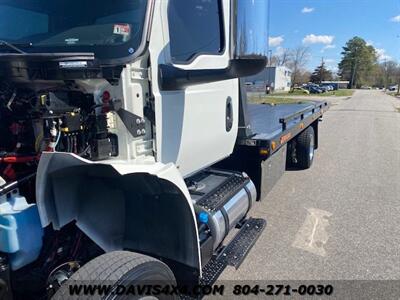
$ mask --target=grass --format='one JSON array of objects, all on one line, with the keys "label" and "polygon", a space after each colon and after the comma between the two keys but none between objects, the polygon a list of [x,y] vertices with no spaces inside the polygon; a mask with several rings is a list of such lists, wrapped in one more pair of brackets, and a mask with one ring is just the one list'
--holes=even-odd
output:
[{"label": "grass", "polygon": [[312,96],[323,97],[327,96],[346,97],[351,96],[354,94],[354,90],[348,89],[339,89],[341,90],[334,91],[330,91],[325,93],[319,94],[306,94],[301,91],[295,91],[287,93],[282,93],[278,92],[273,94],[273,96]]},{"label": "grass", "polygon": [[[250,93],[248,97],[250,103],[254,103],[259,104],[259,103],[272,104],[282,104],[305,103],[319,98],[328,97],[350,97],[354,94],[355,90],[349,89],[342,89],[335,91],[331,91],[321,94],[305,94],[301,91],[295,91],[290,93],[288,92],[278,92],[268,95],[261,93]],[[296,98],[296,96],[301,96],[301,98]]]},{"label": "grass", "polygon": [[[292,93],[275,93],[271,95],[266,95],[262,93],[249,95],[249,102],[259,104],[259,103],[272,104],[284,104],[303,103],[314,100],[317,98],[330,97],[348,97],[353,95],[354,90],[343,89],[343,90],[334,91],[328,92],[321,94],[305,94],[300,91],[296,91]],[[300,98],[296,98],[296,96],[303,96]]]},{"label": "grass", "polygon": [[386,92],[388,96],[389,95],[395,97],[400,96],[399,92],[398,94],[397,91],[392,91],[394,92]]},{"label": "grass", "polygon": [[287,104],[300,103],[304,103],[308,101],[309,100],[302,99],[298,99],[290,97],[274,97],[263,95],[258,95],[260,96],[255,96],[249,97],[249,101],[250,103],[261,104]]}]

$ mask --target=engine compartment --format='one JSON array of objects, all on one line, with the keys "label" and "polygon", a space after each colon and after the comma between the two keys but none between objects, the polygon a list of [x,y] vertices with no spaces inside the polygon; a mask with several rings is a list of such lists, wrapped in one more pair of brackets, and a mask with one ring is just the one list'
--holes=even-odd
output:
[{"label": "engine compartment", "polygon": [[[65,86],[54,88],[35,90],[6,82],[0,82],[0,117],[2,121],[0,125],[0,132],[2,137],[0,141],[0,156],[1,162],[11,164],[35,164],[42,151],[54,151],[74,153],[91,160],[99,160],[118,155],[117,136],[108,132],[108,114],[111,109],[111,96],[107,90],[100,96],[102,103],[96,103],[93,95]],[[11,171],[2,172],[5,177],[12,180],[18,177]]]},{"label": "engine compartment", "polygon": [[58,231],[54,230],[49,226],[42,230],[36,206],[35,191],[35,175],[42,152],[66,152],[75,154],[92,161],[104,160],[118,155],[118,136],[109,130],[115,103],[108,91],[104,91],[96,98],[93,92],[88,92],[72,83],[63,83],[45,87],[38,85],[4,81],[0,80],[0,235],[2,246],[0,250],[0,284],[12,285],[12,292],[14,299],[45,298],[52,294],[61,283],[68,278],[69,274],[81,265],[104,252],[72,222]]}]

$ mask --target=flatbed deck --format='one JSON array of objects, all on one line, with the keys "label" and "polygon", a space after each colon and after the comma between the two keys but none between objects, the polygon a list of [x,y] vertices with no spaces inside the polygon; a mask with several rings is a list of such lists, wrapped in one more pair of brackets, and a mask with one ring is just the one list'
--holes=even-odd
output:
[{"label": "flatbed deck", "polygon": [[311,101],[306,103],[290,104],[280,104],[276,105],[266,104],[247,104],[247,111],[249,124],[252,134],[246,137],[242,137],[238,139],[238,144],[248,146],[258,146],[268,148],[270,155],[315,121],[319,119],[328,108],[328,103],[321,101]]}]

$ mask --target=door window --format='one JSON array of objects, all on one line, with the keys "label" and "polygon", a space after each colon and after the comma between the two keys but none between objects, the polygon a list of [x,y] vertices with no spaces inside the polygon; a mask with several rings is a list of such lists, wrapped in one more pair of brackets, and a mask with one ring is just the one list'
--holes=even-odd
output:
[{"label": "door window", "polygon": [[197,55],[204,54],[219,54],[223,52],[224,44],[224,37],[222,21],[222,8],[221,1],[217,0],[171,0],[169,5],[168,12],[170,39],[170,48],[172,61],[176,63],[184,63],[194,59]]}]

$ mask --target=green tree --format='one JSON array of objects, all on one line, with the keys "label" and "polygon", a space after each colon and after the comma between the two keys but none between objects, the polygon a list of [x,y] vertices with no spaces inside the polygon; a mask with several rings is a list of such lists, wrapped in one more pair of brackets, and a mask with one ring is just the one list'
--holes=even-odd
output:
[{"label": "green tree", "polygon": [[318,66],[311,75],[310,77],[310,81],[314,83],[320,83],[323,81],[329,81],[333,79],[333,75],[332,72],[325,67],[325,63],[323,62]]},{"label": "green tree", "polygon": [[342,56],[342,60],[339,64],[339,73],[342,79],[350,81],[350,87],[359,87],[365,84],[369,84],[371,79],[371,73],[376,69],[377,63],[377,57],[375,49],[373,46],[367,44],[365,40],[359,37],[355,37],[350,39],[343,48]]}]

